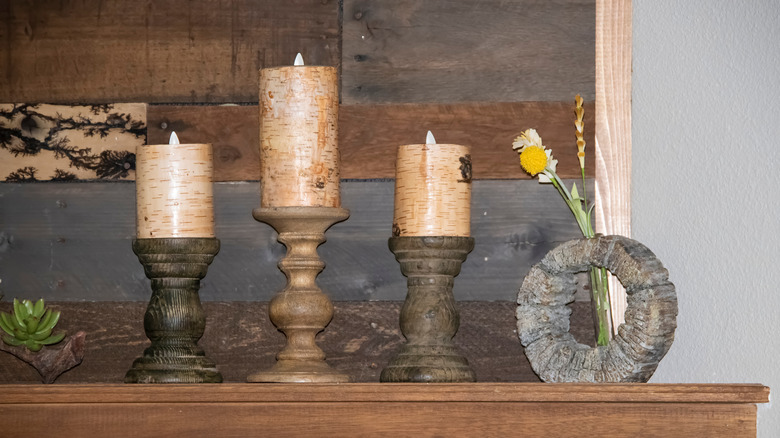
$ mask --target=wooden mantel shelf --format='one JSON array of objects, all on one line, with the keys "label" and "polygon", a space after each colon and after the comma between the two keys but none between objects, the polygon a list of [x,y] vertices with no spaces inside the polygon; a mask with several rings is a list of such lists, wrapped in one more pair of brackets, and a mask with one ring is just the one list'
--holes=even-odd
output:
[{"label": "wooden mantel shelf", "polygon": [[23,433],[29,436],[42,436],[53,431],[58,437],[119,437],[142,436],[166,437],[339,436],[599,436],[678,436],[739,437],[756,435],[756,403],[768,402],[769,388],[758,384],[709,385],[490,383],[466,384],[244,384],[229,383],[214,385],[1,385],[0,429],[5,437]]}]

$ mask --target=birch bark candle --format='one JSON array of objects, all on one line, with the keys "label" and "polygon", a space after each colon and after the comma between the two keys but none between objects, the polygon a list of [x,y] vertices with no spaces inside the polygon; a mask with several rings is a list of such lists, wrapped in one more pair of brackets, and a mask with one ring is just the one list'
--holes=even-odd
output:
[{"label": "birch bark candle", "polygon": [[170,144],[140,146],[136,152],[137,238],[214,237],[213,193],[212,186],[213,175],[212,144],[179,144],[176,134],[172,132]]},{"label": "birch bark candle", "polygon": [[261,207],[317,206],[330,207],[340,207],[338,133],[338,81],[336,68],[323,66],[304,66],[299,53],[295,65],[261,69],[259,83],[260,107]]},{"label": "birch bark candle", "polygon": [[471,163],[469,148],[465,146],[452,144],[436,144],[430,130],[425,144],[400,145],[397,152],[393,236],[455,236],[468,237],[470,233]]}]

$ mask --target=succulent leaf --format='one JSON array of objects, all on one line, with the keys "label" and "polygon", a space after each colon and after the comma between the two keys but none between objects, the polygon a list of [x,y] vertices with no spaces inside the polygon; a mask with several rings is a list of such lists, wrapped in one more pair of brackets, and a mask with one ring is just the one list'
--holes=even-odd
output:
[{"label": "succulent leaf", "polygon": [[42,345],[48,345],[55,344],[63,340],[64,338],[66,333],[63,331],[60,332],[51,336],[44,340],[39,342]]},{"label": "succulent leaf", "polygon": [[33,303],[29,300],[23,300],[22,303],[25,307],[27,315],[24,317],[27,318],[32,315],[34,311],[34,307]]},{"label": "succulent leaf", "polygon": [[13,330],[15,326],[12,321],[13,317],[8,313],[2,312],[0,315],[0,327],[4,331],[9,335],[13,335]]},{"label": "succulent leaf", "polygon": [[30,338],[36,341],[41,341],[48,338],[51,334],[53,329],[49,328],[51,329],[44,330],[31,335],[30,334]]},{"label": "succulent leaf", "polygon": [[24,341],[18,339],[12,336],[8,335],[4,335],[2,339],[5,343],[9,345],[16,346],[23,345]]},{"label": "succulent leaf", "polygon": [[40,318],[44,314],[45,308],[44,300],[41,297],[35,304],[33,308],[33,316]]}]

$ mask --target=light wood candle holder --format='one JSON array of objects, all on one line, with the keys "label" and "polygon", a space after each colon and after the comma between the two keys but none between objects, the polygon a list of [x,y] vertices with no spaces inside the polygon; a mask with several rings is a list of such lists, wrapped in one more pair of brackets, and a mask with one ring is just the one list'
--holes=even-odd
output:
[{"label": "light wood candle holder", "polygon": [[380,378],[381,382],[474,382],[476,377],[466,358],[459,353],[452,340],[459,327],[459,314],[453,293],[454,277],[459,274],[462,263],[474,247],[474,239],[470,237],[442,236],[409,236],[389,238],[389,246],[400,264],[402,273],[407,277],[408,292],[400,316],[400,328],[407,340],[396,356],[382,372]]},{"label": "light wood candle holder", "polygon": [[214,362],[205,356],[204,350],[196,344],[204,332],[206,321],[199,297],[200,280],[206,275],[208,267],[220,249],[220,241],[215,238],[155,238],[133,240],[132,247],[144,267],[146,276],[152,281],[152,295],[144,317],[145,332],[151,343],[140,358],[136,359],[125,377],[125,383],[220,383],[223,379]]},{"label": "light wood candle holder", "polygon": [[254,209],[253,214],[254,218],[271,226],[279,233],[278,240],[287,247],[287,254],[277,265],[287,278],[287,286],[271,300],[269,307],[269,317],[276,327],[285,334],[287,341],[285,346],[277,355],[277,362],[271,369],[253,374],[247,378],[248,382],[315,382],[320,383],[349,382],[349,376],[333,369],[325,361],[325,353],[316,345],[315,336],[326,328],[333,315],[333,306],[331,301],[316,284],[316,278],[326,265],[317,255],[317,247],[325,241],[325,231],[336,223],[346,220],[349,216],[349,210],[336,207],[272,207]]}]

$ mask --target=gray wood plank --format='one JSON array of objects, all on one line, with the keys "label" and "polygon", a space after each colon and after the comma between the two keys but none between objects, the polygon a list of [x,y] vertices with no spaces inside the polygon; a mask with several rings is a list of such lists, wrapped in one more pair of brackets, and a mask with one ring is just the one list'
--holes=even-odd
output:
[{"label": "gray wood plank", "polygon": [[498,102],[529,101],[568,101],[578,92],[587,100],[593,100],[595,93],[595,0],[538,1],[534,0],[410,0],[402,2],[390,0],[345,0],[343,8],[342,57],[342,100],[345,104],[370,103],[489,101]]},{"label": "gray wood plank", "polygon": [[[2,291],[8,296],[66,301],[144,301],[150,296],[149,282],[131,249],[131,242],[135,234],[135,185],[131,182],[110,183],[0,183],[0,274]],[[490,180],[474,182],[472,205],[472,232],[477,242],[455,283],[455,295],[458,300],[514,300],[521,281],[531,266],[558,243],[579,236],[574,219],[553,187],[533,180]],[[376,181],[346,181],[342,183],[343,206],[351,210],[350,220],[332,227],[319,251],[327,266],[318,279],[320,286],[335,300],[403,300],[406,291],[405,280],[387,244],[391,231],[394,184],[392,180]],[[201,299],[216,301],[267,301],[284,286],[285,279],[275,265],[285,252],[271,227],[253,220],[251,210],[259,205],[258,182],[215,183],[215,219],[222,248],[202,283]]]}]

